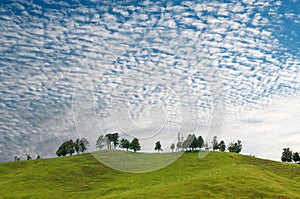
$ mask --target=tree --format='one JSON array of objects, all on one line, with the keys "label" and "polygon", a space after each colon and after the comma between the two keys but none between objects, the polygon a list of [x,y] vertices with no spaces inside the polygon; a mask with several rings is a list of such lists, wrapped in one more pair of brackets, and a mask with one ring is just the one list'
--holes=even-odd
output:
[{"label": "tree", "polygon": [[186,150],[189,148],[195,149],[197,144],[197,142],[195,142],[196,137],[195,134],[189,134],[186,139],[186,140],[183,141],[182,147]]},{"label": "tree", "polygon": [[75,151],[75,143],[71,140],[70,140],[68,141],[67,142],[65,146],[67,150],[67,154],[70,154],[71,157],[72,155]]},{"label": "tree", "polygon": [[56,152],[56,153],[58,157],[63,156],[67,156],[65,155],[70,154],[71,157],[72,155],[75,151],[75,143],[71,140],[64,142],[58,149]]},{"label": "tree", "polygon": [[182,148],[185,150],[187,150],[190,146],[190,144],[188,140],[184,140],[182,144]]},{"label": "tree", "polygon": [[173,152],[175,148],[175,144],[173,142],[170,147],[170,148],[172,151]]},{"label": "tree", "polygon": [[119,136],[119,134],[117,133],[113,133],[115,134],[112,134],[111,138],[112,138],[111,142],[112,140],[114,147],[114,149],[118,146],[119,142],[118,140]]},{"label": "tree", "polygon": [[292,150],[291,152],[290,148],[284,148],[282,154],[281,158],[282,162],[292,162],[292,158],[293,160],[292,155]]},{"label": "tree", "polygon": [[160,141],[157,141],[155,144],[155,148],[154,148],[156,152],[157,149],[158,153],[161,149],[161,145]]},{"label": "tree", "polygon": [[231,152],[240,153],[242,149],[242,145],[240,140],[237,140],[237,142],[231,142],[228,147],[228,151]]},{"label": "tree", "polygon": [[79,144],[79,151],[82,153],[88,149],[89,143],[87,139],[85,138],[81,138]]},{"label": "tree", "polygon": [[223,140],[219,143],[218,147],[219,151],[224,152],[226,150],[226,146],[224,141]]},{"label": "tree", "polygon": [[105,137],[106,137],[106,141],[107,149],[110,150],[111,149],[112,135],[113,134],[106,134]]},{"label": "tree", "polygon": [[124,148],[123,149],[125,148],[128,152],[128,150],[130,147],[130,141],[124,138],[120,141],[120,148]]},{"label": "tree", "polygon": [[295,163],[299,162],[300,161],[300,157],[298,152],[297,152],[293,153],[293,154],[292,158]]},{"label": "tree", "polygon": [[214,136],[213,139],[212,143],[213,151],[218,150],[219,146],[217,139],[217,136]]},{"label": "tree", "polygon": [[110,150],[113,143],[114,148],[114,150],[119,143],[118,140],[119,134],[117,133],[113,133],[115,134],[106,134],[106,136],[105,136],[107,140],[106,141],[108,150],[109,148]]},{"label": "tree", "polygon": [[178,141],[176,145],[176,147],[177,151],[178,151],[182,150],[183,146],[183,142],[179,141]]},{"label": "tree", "polygon": [[60,146],[56,152],[56,154],[58,157],[62,156],[66,156],[67,154],[67,153],[66,149],[62,146]]},{"label": "tree", "polygon": [[202,137],[203,136],[199,136],[197,140],[197,145],[199,148],[199,150],[204,147],[204,141]]},{"label": "tree", "polygon": [[289,149],[291,148],[284,148],[281,156],[281,161],[284,162],[292,162],[293,156],[292,158],[293,154],[293,152]]},{"label": "tree", "polygon": [[130,149],[131,149],[135,152],[141,150],[141,145],[140,147],[139,140],[136,138],[134,138],[131,143],[130,145]]},{"label": "tree", "polygon": [[196,134],[192,134],[190,139],[192,140],[190,146],[194,152],[194,149],[195,151],[197,147],[198,149],[198,141],[195,135]]},{"label": "tree", "polygon": [[78,139],[76,139],[75,144],[75,149],[76,153],[79,153],[80,149],[80,140]]},{"label": "tree", "polygon": [[97,140],[96,143],[96,147],[99,147],[97,148],[102,149],[105,145],[106,141],[106,137],[104,135],[100,135]]}]

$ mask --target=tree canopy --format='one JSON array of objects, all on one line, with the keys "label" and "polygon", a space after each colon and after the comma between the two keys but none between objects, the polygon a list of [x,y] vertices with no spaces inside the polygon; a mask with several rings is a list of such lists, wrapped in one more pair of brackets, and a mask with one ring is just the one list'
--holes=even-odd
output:
[{"label": "tree canopy", "polygon": [[226,146],[224,141],[223,140],[219,142],[221,143],[218,144],[218,147],[219,151],[224,152],[226,150]]},{"label": "tree canopy", "polygon": [[131,144],[129,140],[124,138],[120,141],[120,148],[126,149],[128,152],[129,147],[130,149],[130,144]]},{"label": "tree canopy", "polygon": [[237,140],[237,142],[231,142],[228,147],[228,151],[231,152],[240,153],[242,149],[242,145],[240,140]]},{"label": "tree canopy", "polygon": [[101,149],[105,146],[106,142],[106,137],[104,135],[100,135],[97,140],[96,143],[96,147],[100,149]]},{"label": "tree canopy", "polygon": [[292,162],[293,157],[292,156],[292,150],[291,152],[290,148],[284,148],[282,154],[281,158],[282,162]]},{"label": "tree canopy", "polygon": [[131,149],[135,152],[141,150],[141,147],[138,139],[136,138],[134,138],[131,143],[130,145],[130,149]]},{"label": "tree canopy", "polygon": [[162,150],[160,141],[157,141],[155,144],[155,149],[154,147],[155,151],[159,151],[158,152]]}]

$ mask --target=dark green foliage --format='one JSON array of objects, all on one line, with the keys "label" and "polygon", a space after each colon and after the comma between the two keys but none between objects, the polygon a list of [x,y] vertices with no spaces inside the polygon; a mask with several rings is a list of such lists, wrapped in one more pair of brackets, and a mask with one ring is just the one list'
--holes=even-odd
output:
[{"label": "dark green foliage", "polygon": [[173,142],[170,147],[170,148],[172,151],[173,152],[175,148],[175,144]]},{"label": "dark green foliage", "polygon": [[76,140],[74,144],[74,148],[76,152],[77,153],[81,152],[82,153],[87,150],[87,149],[89,145],[89,143],[87,139],[86,138],[82,138],[80,139],[76,139]]},{"label": "dark green foliage", "polygon": [[155,144],[155,149],[154,147],[155,151],[156,151],[160,152],[158,151],[162,150],[160,141],[157,141]]},{"label": "dark green foliage", "polygon": [[182,146],[185,150],[190,149],[195,150],[197,147],[197,140],[195,134],[189,134],[186,139],[186,141],[185,139]]},{"label": "dark green foliage", "polygon": [[240,153],[242,149],[242,145],[240,140],[237,140],[237,142],[233,142],[229,144],[228,149],[229,152]]},{"label": "dark green foliage", "polygon": [[189,134],[185,140],[184,139],[182,136],[182,140],[184,141],[178,141],[176,145],[177,151],[181,151],[179,150],[183,149],[187,150],[188,149],[193,151],[197,149],[198,148],[200,149],[204,147],[204,141],[202,137],[203,136],[198,136],[200,137],[196,138],[195,134]]},{"label": "dark green foliage", "polygon": [[223,140],[219,143],[218,147],[219,151],[224,152],[226,150],[226,146],[224,141]]},{"label": "dark green foliage", "polygon": [[138,139],[136,138],[134,138],[131,143],[130,145],[130,149],[131,149],[135,152],[141,150],[141,147]]},{"label": "dark green foliage", "polygon": [[111,149],[112,143],[113,145],[115,150],[116,146],[118,146],[119,142],[118,140],[119,136],[119,135],[118,133],[114,133],[112,134],[106,134],[106,136],[105,136],[107,140],[106,139],[107,143],[107,148],[110,149]]},{"label": "dark green foliage", "polygon": [[106,142],[106,137],[104,135],[100,135],[97,140],[96,143],[96,147],[100,148],[101,150],[103,148]]},{"label": "dark green foliage", "polygon": [[126,149],[128,152],[128,150],[130,147],[130,141],[127,139],[123,138],[120,142],[120,148]]},{"label": "dark green foliage", "polygon": [[219,149],[219,145],[217,140],[217,136],[215,136],[213,137],[212,146],[214,151]]},{"label": "dark green foliage", "polygon": [[298,152],[294,152],[296,153],[293,153],[292,158],[295,163],[299,162],[300,161],[300,157]]},{"label": "dark green foliage", "polygon": [[87,149],[89,145],[89,143],[87,139],[85,138],[81,138],[79,144],[79,151],[82,153],[87,150]]},{"label": "dark green foliage", "polygon": [[112,134],[106,134],[105,137],[106,138],[105,141],[106,139],[107,149],[111,150],[109,149],[111,149],[112,139]]},{"label": "dark green foliage", "polygon": [[119,142],[118,140],[119,136],[119,134],[118,133],[114,133],[113,135],[112,133],[112,140],[114,147],[114,149],[118,146]]},{"label": "dark green foliage", "polygon": [[281,158],[282,162],[292,162],[292,158],[293,160],[292,155],[292,150],[291,152],[290,148],[284,148],[282,154]]},{"label": "dark green foliage", "polygon": [[64,142],[59,148],[56,152],[57,156],[67,156],[65,155],[70,154],[71,157],[72,155],[75,151],[75,143],[71,140]]},{"label": "dark green foliage", "polygon": [[191,138],[189,139],[192,139],[191,145],[190,146],[192,150],[196,150],[197,147],[198,149],[198,141],[195,135],[196,134],[192,134]]},{"label": "dark green foliage", "polygon": [[80,140],[78,139],[76,139],[75,144],[75,149],[76,153],[79,153],[80,149]]},{"label": "dark green foliage", "polygon": [[203,136],[199,136],[197,140],[197,147],[199,147],[199,149],[203,148],[204,146],[204,141],[202,137]]}]

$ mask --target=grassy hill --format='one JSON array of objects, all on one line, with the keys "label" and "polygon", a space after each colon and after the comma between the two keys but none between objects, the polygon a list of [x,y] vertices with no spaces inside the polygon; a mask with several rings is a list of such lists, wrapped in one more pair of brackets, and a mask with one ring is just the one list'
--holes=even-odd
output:
[{"label": "grassy hill", "polygon": [[114,170],[97,161],[91,154],[86,154],[69,157],[5,163],[0,163],[0,198],[281,198],[300,198],[300,165],[289,164],[260,159],[252,157],[229,153],[212,152],[203,159],[198,158],[198,153],[186,153],[176,161],[167,167],[153,172],[135,174],[122,172]]}]

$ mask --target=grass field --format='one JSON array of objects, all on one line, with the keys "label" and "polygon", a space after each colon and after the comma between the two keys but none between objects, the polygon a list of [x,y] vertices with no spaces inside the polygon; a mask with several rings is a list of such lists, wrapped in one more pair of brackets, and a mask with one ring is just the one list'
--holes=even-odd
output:
[{"label": "grass field", "polygon": [[[90,154],[86,154],[60,158],[16,162],[0,163],[0,198],[300,198],[300,165],[283,163],[260,159],[253,157],[229,153],[211,152],[204,158],[198,158],[198,153],[186,153],[177,160],[168,166],[156,171],[145,173],[128,173],[115,170],[110,168],[99,162]],[[164,154],[156,154],[157,157]]]}]

